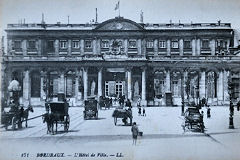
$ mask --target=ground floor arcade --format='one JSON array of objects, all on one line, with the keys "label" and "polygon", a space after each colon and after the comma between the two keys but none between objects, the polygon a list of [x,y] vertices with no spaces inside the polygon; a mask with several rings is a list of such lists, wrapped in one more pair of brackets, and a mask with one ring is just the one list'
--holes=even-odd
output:
[{"label": "ground floor arcade", "polygon": [[168,106],[181,105],[182,99],[198,102],[199,99],[206,98],[211,105],[223,105],[229,103],[228,82],[230,73],[234,84],[234,92],[233,97],[237,99],[239,97],[239,72],[231,72],[230,70],[222,68],[212,68],[184,67],[180,68],[177,66],[153,66],[139,63],[128,65],[118,63],[118,65],[85,65],[81,66],[67,65],[54,65],[51,67],[33,66],[27,67],[7,67],[8,72],[5,71],[3,91],[4,89],[3,99],[7,103],[11,94],[7,91],[7,87],[12,79],[17,79],[20,83],[21,88],[20,97],[20,103],[27,105],[30,103],[32,105],[44,105],[46,98],[57,100],[57,93],[64,93],[70,101],[70,105],[75,106],[82,105],[82,102],[89,97],[94,97],[99,98],[100,96],[111,97],[118,97],[119,95],[123,95],[134,103],[135,103],[140,96],[142,100],[142,105]]}]

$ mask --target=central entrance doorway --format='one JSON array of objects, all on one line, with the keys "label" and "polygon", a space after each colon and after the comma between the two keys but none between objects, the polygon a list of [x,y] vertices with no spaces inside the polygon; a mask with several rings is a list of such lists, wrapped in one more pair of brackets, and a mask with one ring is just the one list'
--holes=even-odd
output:
[{"label": "central entrance doorway", "polygon": [[124,68],[107,68],[105,73],[104,80],[104,93],[106,97],[119,97],[121,95],[125,95],[126,82],[124,81],[126,80],[125,75],[126,77]]},{"label": "central entrance doorway", "polygon": [[106,97],[119,97],[119,95],[124,95],[125,87],[125,81],[105,81],[105,93]]}]

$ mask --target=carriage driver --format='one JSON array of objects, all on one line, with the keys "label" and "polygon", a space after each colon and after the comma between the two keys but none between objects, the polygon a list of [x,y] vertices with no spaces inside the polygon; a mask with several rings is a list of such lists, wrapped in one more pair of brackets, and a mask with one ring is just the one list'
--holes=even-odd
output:
[{"label": "carriage driver", "polygon": [[18,107],[15,103],[12,97],[10,99],[10,105],[9,103],[10,108],[10,112],[14,112],[18,111]]}]

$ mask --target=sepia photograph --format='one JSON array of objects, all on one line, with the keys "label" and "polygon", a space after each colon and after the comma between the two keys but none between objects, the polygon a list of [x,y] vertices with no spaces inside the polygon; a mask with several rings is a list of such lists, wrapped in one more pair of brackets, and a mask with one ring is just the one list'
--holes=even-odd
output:
[{"label": "sepia photograph", "polygon": [[240,0],[61,0],[0,0],[0,116],[0,160],[240,160],[240,135]]}]

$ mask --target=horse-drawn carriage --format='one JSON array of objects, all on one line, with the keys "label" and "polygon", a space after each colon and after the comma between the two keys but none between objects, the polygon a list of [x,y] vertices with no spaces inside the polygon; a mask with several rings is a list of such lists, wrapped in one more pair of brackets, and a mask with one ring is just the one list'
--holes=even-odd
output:
[{"label": "horse-drawn carriage", "polygon": [[100,109],[105,108],[106,109],[110,109],[110,107],[112,103],[112,99],[108,97],[106,97],[100,96],[99,101],[99,107]]},{"label": "horse-drawn carriage", "polygon": [[46,112],[43,116],[43,122],[46,122],[47,124],[47,133],[51,133],[54,134],[54,124],[55,126],[55,133],[57,133],[57,128],[59,123],[60,124],[63,126],[64,126],[64,131],[68,131],[70,123],[70,118],[68,112],[69,104],[65,101],[60,101],[56,102],[49,102],[45,104],[47,114]]},{"label": "horse-drawn carriage", "polygon": [[184,131],[187,129],[185,128],[189,129],[200,130],[202,132],[204,132],[204,128],[203,115],[200,113],[198,108],[194,107],[190,107],[185,111],[184,116],[184,124],[182,126]]},{"label": "horse-drawn carriage", "polygon": [[20,113],[18,109],[14,109],[16,110],[11,110],[7,112],[5,111],[2,112],[2,123],[5,129],[8,130],[8,127],[11,126],[12,130],[15,130],[18,126],[18,128],[22,128],[22,125]]},{"label": "horse-drawn carriage", "polygon": [[85,119],[90,118],[94,117],[96,120],[98,117],[98,113],[97,104],[97,100],[96,100],[93,98],[89,98],[89,99],[84,101],[84,112],[83,110],[84,120],[87,120]]},{"label": "horse-drawn carriage", "polygon": [[[9,105],[6,104],[2,106],[2,113],[1,115],[2,123],[5,129],[7,130],[10,125],[12,129],[13,130],[22,128],[22,122],[25,121],[25,127],[27,127],[27,123],[29,112],[29,111],[33,112],[33,110],[32,106],[29,105],[27,109],[24,110],[24,108],[19,102],[19,93],[21,89],[21,88],[18,81],[14,79],[14,80],[11,81],[8,87],[8,91],[9,91],[11,96],[10,99]],[[7,111],[8,109],[9,107],[9,111]]]},{"label": "horse-drawn carriage", "polygon": [[[116,108],[113,113],[112,116],[114,119],[114,124],[117,125],[117,119],[120,118],[121,118],[123,123],[125,124],[123,125],[132,125],[132,120],[133,116],[132,118],[132,113],[131,109],[128,109]],[[128,123],[128,118],[130,121],[130,123]]]},{"label": "horse-drawn carriage", "polygon": [[28,106],[28,108],[24,110],[22,105],[20,110],[17,105],[17,107],[15,106],[11,106],[9,111],[8,112],[4,111],[2,113],[2,123],[5,129],[7,130],[10,125],[13,131],[14,130],[18,128],[18,129],[22,128],[22,122],[25,121],[25,126],[27,129],[28,125],[27,123],[28,119],[29,111],[32,112],[33,112],[33,110],[32,106]]}]

